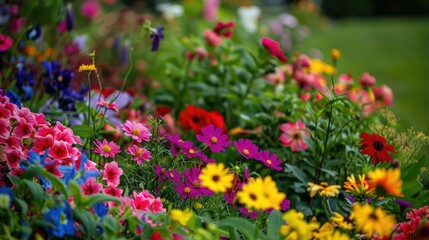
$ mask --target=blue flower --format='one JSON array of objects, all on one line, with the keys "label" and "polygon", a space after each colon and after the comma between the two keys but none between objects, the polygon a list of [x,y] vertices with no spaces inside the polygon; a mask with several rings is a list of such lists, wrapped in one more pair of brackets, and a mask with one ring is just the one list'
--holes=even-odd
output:
[{"label": "blue flower", "polygon": [[31,40],[35,40],[39,38],[41,34],[41,30],[40,26],[36,25],[35,26],[27,30],[26,35],[27,39]]},{"label": "blue flower", "polygon": [[[48,154],[48,150],[47,149],[42,157],[37,153],[33,151],[29,151],[29,158],[25,160],[20,161],[20,168],[24,170],[26,170],[32,165],[39,165],[44,167],[49,165],[54,164],[54,161],[45,162]],[[37,180],[37,181],[43,188],[46,191],[52,187],[52,184],[50,180],[42,176],[38,175],[34,176]]]},{"label": "blue flower", "polygon": [[9,98],[10,102],[18,106],[19,109],[21,109],[21,101],[18,95],[12,90],[9,90],[6,92],[6,96]]},{"label": "blue flower", "polygon": [[64,200],[63,203],[64,206],[57,205],[52,208],[46,213],[42,214],[45,220],[53,224],[56,228],[47,227],[46,230],[48,233],[56,237],[62,237],[66,235],[75,235],[76,231],[72,217],[72,210],[68,202]]},{"label": "blue flower", "polygon": [[56,168],[64,175],[62,179],[63,182],[68,185],[69,181],[75,179],[76,176],[78,176],[77,180],[79,184],[81,184],[85,183],[87,179],[94,177],[96,177],[100,174],[99,171],[85,171],[85,164],[88,160],[85,154],[82,154],[79,168],[78,172],[79,171],[83,172],[81,174],[77,174],[75,161],[73,156],[71,157],[72,161],[72,165],[71,166],[67,166],[61,165]]},{"label": "blue flower", "polygon": [[94,204],[93,208],[95,213],[101,218],[102,218],[107,214],[108,210],[105,204],[103,203],[98,203]]},{"label": "blue flower", "polygon": [[153,40],[152,44],[152,48],[151,51],[153,52],[158,50],[161,41],[164,37],[164,35],[163,33],[164,27],[160,27],[156,28],[150,28],[150,36]]},{"label": "blue flower", "polygon": [[0,187],[0,208],[10,208],[14,199],[14,195],[12,189],[7,187]]}]

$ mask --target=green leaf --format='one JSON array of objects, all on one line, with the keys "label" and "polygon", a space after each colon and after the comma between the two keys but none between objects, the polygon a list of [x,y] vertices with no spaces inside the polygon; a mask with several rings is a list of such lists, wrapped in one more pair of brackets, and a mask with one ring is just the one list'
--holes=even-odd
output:
[{"label": "green leaf", "polygon": [[67,200],[68,198],[68,193],[66,188],[63,182],[57,177],[50,173],[46,171],[43,171],[39,173],[39,174],[44,177],[51,181],[52,185],[57,188],[58,188],[59,191],[64,195]]},{"label": "green leaf", "polygon": [[421,173],[421,169],[424,165],[426,161],[426,160],[425,156],[422,156],[417,162],[417,163],[406,166],[402,169],[401,170],[402,173],[404,173],[403,179],[404,183],[405,181],[409,181],[417,179],[418,175]]},{"label": "green leaf", "polygon": [[268,239],[272,240],[279,239],[280,239],[281,235],[280,234],[280,227],[282,224],[282,216],[280,212],[278,211],[272,211],[269,216],[268,220],[267,233]]},{"label": "green leaf", "polygon": [[287,163],[286,166],[286,167],[293,175],[294,176],[305,185],[307,185],[307,178],[304,172],[299,168],[293,165]]},{"label": "green leaf", "polygon": [[218,222],[218,226],[232,227],[243,233],[246,239],[255,239],[255,235],[256,232],[257,234],[257,238],[256,239],[266,239],[266,238],[265,234],[264,234],[248,221],[244,219],[240,218],[232,217],[230,218],[224,219]]},{"label": "green leaf", "polygon": [[415,195],[420,192],[423,188],[423,186],[420,182],[416,180],[414,180],[410,181],[404,182],[402,187],[403,193],[406,196],[411,197]]},{"label": "green leaf", "polygon": [[94,215],[92,214],[88,211],[75,209],[73,212],[73,215],[75,219],[77,218],[81,224],[83,229],[82,230],[82,231],[85,236],[85,237],[89,239],[94,237],[95,239],[98,234],[96,229],[97,225],[94,218]]},{"label": "green leaf", "polygon": [[94,195],[87,196],[83,198],[82,203],[83,207],[87,207],[89,208],[93,206],[95,204],[100,202],[113,201],[119,204],[122,202],[117,198],[109,195],[101,194],[92,194]]},{"label": "green leaf", "polygon": [[115,218],[114,218],[110,216],[104,216],[102,220],[103,230],[104,230],[103,234],[107,234],[108,238],[109,237],[117,236],[119,231],[121,228],[121,227]]},{"label": "green leaf", "polygon": [[88,125],[75,125],[70,127],[75,135],[86,138],[94,136],[94,132],[93,128]]},{"label": "green leaf", "polygon": [[21,181],[21,183],[26,185],[30,191],[31,196],[32,196],[31,200],[39,204],[41,204],[43,200],[43,195],[44,191],[41,186],[38,183],[25,179]]},{"label": "green leaf", "polygon": [[22,216],[26,216],[27,215],[28,207],[27,203],[22,199],[18,198],[14,198],[15,203],[19,206],[19,208],[21,211]]},{"label": "green leaf", "polygon": [[70,192],[73,197],[74,202],[77,207],[80,207],[81,205],[82,199],[83,197],[80,186],[75,182],[70,182],[69,184]]}]

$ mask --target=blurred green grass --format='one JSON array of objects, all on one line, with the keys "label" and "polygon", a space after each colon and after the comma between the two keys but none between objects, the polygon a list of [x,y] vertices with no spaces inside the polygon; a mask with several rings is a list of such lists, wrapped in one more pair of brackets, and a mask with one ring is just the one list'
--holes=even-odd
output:
[{"label": "blurred green grass", "polygon": [[[330,28],[313,32],[311,36],[303,41],[299,47],[300,51],[307,53],[315,48],[319,49],[325,57],[325,61],[330,62],[330,50],[335,47],[341,51],[341,57],[338,67],[340,73],[351,73],[355,80],[365,71],[376,77],[378,85],[387,83],[394,91],[394,103],[392,110],[399,119],[399,126],[402,131],[413,126],[416,131],[422,131],[429,136],[429,18],[415,18],[381,19],[353,19],[334,22]],[[425,151],[429,153],[429,148]]]},{"label": "blurred green grass", "polygon": [[[299,47],[301,52],[309,53],[313,49],[319,49],[325,57],[325,61],[330,62],[330,50],[335,47],[341,51],[341,56],[338,66],[339,73],[351,73],[355,80],[365,71],[376,77],[378,84],[388,84],[394,91],[394,104],[391,109],[399,119],[399,130],[404,131],[411,127],[429,136],[429,18],[414,18],[384,19],[352,19],[333,22],[331,27],[327,29],[314,31],[311,36],[303,41]],[[429,145],[422,151],[429,157]]]}]

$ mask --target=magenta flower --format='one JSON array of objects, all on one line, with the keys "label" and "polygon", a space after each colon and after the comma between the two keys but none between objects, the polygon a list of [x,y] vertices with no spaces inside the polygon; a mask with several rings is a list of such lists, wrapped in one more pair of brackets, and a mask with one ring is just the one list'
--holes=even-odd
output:
[{"label": "magenta flower", "polygon": [[207,144],[212,152],[224,152],[226,147],[228,147],[231,143],[228,139],[227,135],[222,134],[222,130],[221,128],[217,128],[212,124],[209,125],[200,129],[202,134],[203,135],[197,134],[196,137],[199,141],[204,143]]},{"label": "magenta flower", "polygon": [[119,166],[118,168],[118,164],[116,161],[112,161],[112,162],[106,164],[104,169],[103,178],[106,179],[108,186],[113,186],[115,187],[119,185],[120,180],[120,176],[123,175],[123,171]]},{"label": "magenta flower", "polygon": [[175,169],[171,170],[172,171],[168,170],[165,170],[164,172],[164,176],[170,180],[170,181],[175,182],[180,181],[181,177],[181,174]]},{"label": "magenta flower", "polygon": [[140,143],[143,140],[147,142],[149,141],[151,134],[147,128],[140,123],[134,121],[132,122],[128,120],[125,123],[120,125],[125,133],[125,135],[133,137],[132,138],[132,139]]},{"label": "magenta flower", "polygon": [[269,154],[271,153],[267,150],[264,150],[259,153],[259,156],[257,160],[261,161],[265,165],[270,168],[277,171],[281,171],[283,167],[279,166],[282,164],[282,161],[277,158],[279,157],[275,154]]},{"label": "magenta flower", "polygon": [[166,178],[165,178],[164,174],[166,170],[167,169],[165,169],[161,166],[157,164],[153,165],[155,166],[155,173],[158,178],[157,179],[158,182],[162,182],[165,181]]},{"label": "magenta flower", "polygon": [[376,81],[375,77],[371,76],[368,72],[365,72],[359,79],[360,84],[364,87],[372,87],[376,82]]},{"label": "magenta flower", "polygon": [[186,182],[192,185],[192,187],[196,190],[195,194],[195,196],[193,192],[191,197],[209,195],[213,195],[214,193],[207,188],[203,187],[199,178],[201,171],[199,168],[191,168],[193,169],[188,169],[184,171],[185,181]]},{"label": "magenta flower", "polygon": [[234,145],[237,149],[241,155],[247,159],[253,158],[257,159],[259,152],[259,150],[257,146],[250,141],[252,140],[246,139],[239,139],[239,140],[234,142]]},{"label": "magenta flower", "polygon": [[96,104],[96,106],[102,107],[113,111],[118,112],[118,104],[115,102],[110,103],[109,101],[105,101],[102,97]]},{"label": "magenta flower", "polygon": [[121,197],[123,190],[120,188],[115,187],[117,186],[108,186],[107,188],[103,189],[103,193],[107,195],[112,195],[110,196],[119,197],[117,198]]},{"label": "magenta flower", "polygon": [[13,40],[9,37],[2,34],[0,34],[0,52],[4,52],[6,51],[13,46]]},{"label": "magenta flower", "polygon": [[94,151],[102,156],[107,158],[108,157],[114,158],[116,154],[120,153],[121,152],[120,147],[113,142],[114,141],[108,142],[105,138],[101,143],[97,138],[95,142],[96,148],[93,149]]},{"label": "magenta flower", "polygon": [[187,181],[184,182],[180,180],[175,183],[177,183],[174,187],[174,188],[177,192],[183,199],[192,198],[198,196],[199,193],[198,192],[192,185],[192,184]]},{"label": "magenta flower", "polygon": [[81,186],[83,194],[84,195],[90,195],[99,193],[102,189],[102,184],[98,183],[97,183],[95,178],[90,178],[83,184]]},{"label": "magenta flower", "polygon": [[126,149],[125,152],[133,156],[133,160],[137,162],[140,166],[143,162],[144,161],[149,161],[151,157],[151,153],[147,150],[136,145],[133,145],[133,146]]},{"label": "magenta flower", "polygon": [[195,147],[191,141],[187,141],[182,144],[182,153],[186,156],[191,159],[194,158],[199,157],[199,153],[200,151]]},{"label": "magenta flower", "polygon": [[197,153],[197,154],[201,161],[205,162],[206,163],[216,163],[216,160],[215,160],[211,158],[210,158],[201,151]]},{"label": "magenta flower", "polygon": [[173,135],[167,134],[167,139],[170,143],[171,147],[171,152],[173,157],[175,157],[180,154],[181,146],[183,145],[184,141],[180,138],[178,134]]},{"label": "magenta flower", "polygon": [[306,143],[305,138],[310,138],[310,134],[306,131],[308,131],[304,123],[299,120],[295,123],[293,123],[289,122],[280,126],[280,130],[283,132],[280,137],[279,139],[283,144],[284,146],[289,147],[289,145],[292,149],[292,151],[296,151],[294,152],[305,150],[308,148],[308,144]]}]

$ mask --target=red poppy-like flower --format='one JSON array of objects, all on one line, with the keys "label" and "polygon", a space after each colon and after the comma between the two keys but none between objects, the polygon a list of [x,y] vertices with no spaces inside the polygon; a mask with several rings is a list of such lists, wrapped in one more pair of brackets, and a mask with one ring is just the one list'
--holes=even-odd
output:
[{"label": "red poppy-like flower", "polygon": [[371,160],[374,165],[375,165],[381,162],[392,162],[393,158],[388,152],[396,153],[392,145],[386,144],[386,139],[379,135],[375,133],[371,135],[367,133],[361,133],[360,136],[363,139],[358,143],[362,144],[361,149],[361,153],[364,154],[371,156]]},{"label": "red poppy-like flower", "polygon": [[262,45],[269,51],[271,55],[277,58],[282,62],[287,62],[287,58],[283,52],[280,48],[279,43],[269,38],[265,37],[261,40]]},{"label": "red poppy-like flower", "polygon": [[181,110],[179,117],[179,122],[185,130],[192,130],[197,134],[201,132],[201,128],[208,125],[212,124],[216,127],[221,128],[224,133],[228,132],[227,131],[223,116],[219,112],[215,111],[209,111],[192,105],[188,105],[185,110]]},{"label": "red poppy-like flower", "polygon": [[214,28],[213,32],[214,31],[217,35],[227,38],[231,38],[233,35],[233,31],[232,31],[235,26],[235,23],[231,21],[229,22],[223,22],[219,21]]}]

